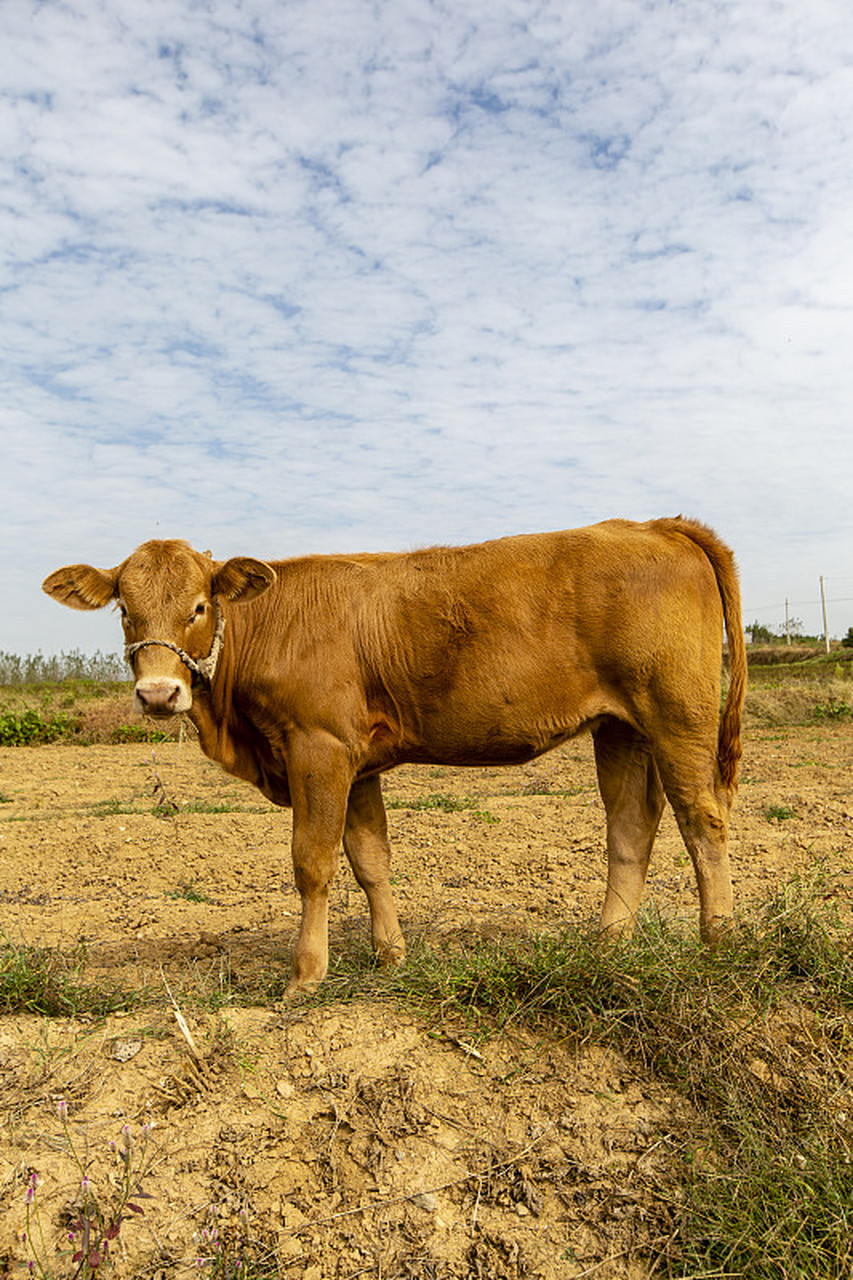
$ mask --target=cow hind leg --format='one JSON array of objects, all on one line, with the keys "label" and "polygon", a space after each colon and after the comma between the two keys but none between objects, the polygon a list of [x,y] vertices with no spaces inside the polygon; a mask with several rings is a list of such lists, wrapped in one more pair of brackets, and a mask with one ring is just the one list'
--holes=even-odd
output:
[{"label": "cow hind leg", "polygon": [[594,734],[595,757],[599,786],[606,813],[607,833],[607,885],[600,923],[601,931],[611,936],[631,936],[644,890],[649,859],[664,805],[664,794],[658,770],[648,741],[628,724],[608,718],[600,724]]},{"label": "cow hind leg", "polygon": [[733,911],[733,896],[727,844],[728,821],[733,793],[719,781],[716,763],[716,741],[712,738],[706,743],[681,740],[663,745],[657,743],[655,749],[665,793],[674,811],[681,835],[692,861],[697,881],[700,905],[700,933],[705,942],[712,945],[719,941],[730,921]]},{"label": "cow hind leg", "polygon": [[344,849],[357,881],[367,896],[370,911],[372,944],[381,963],[400,964],[405,956],[405,943],[400,927],[390,885],[390,850],[385,809],[381,791],[380,778],[376,776],[354,782],[350,792],[344,836]]}]

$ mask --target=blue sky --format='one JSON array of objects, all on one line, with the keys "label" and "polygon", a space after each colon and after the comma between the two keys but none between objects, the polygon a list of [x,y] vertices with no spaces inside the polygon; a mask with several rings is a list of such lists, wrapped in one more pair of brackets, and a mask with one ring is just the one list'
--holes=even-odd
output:
[{"label": "blue sky", "polygon": [[780,624],[786,598],[810,631],[820,629],[819,576],[825,575],[831,633],[853,625],[853,11],[847,0],[696,2],[645,0],[435,0],[4,0],[0,49],[0,343],[4,608],[0,648],[14,653],[120,647],[115,616],[70,614],[39,593],[44,574],[69,561],[113,565],[149,536],[182,536],[218,557],[406,547],[682,512],[710,522],[733,545],[741,565],[745,619]]}]

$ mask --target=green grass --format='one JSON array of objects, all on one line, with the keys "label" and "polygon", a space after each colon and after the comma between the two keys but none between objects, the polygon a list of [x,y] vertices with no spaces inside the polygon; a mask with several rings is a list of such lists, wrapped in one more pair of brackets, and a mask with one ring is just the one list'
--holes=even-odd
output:
[{"label": "green grass", "polygon": [[386,801],[386,808],[407,809],[414,811],[432,811],[436,810],[448,813],[475,809],[477,805],[476,801],[468,797],[462,797],[446,794],[431,794],[410,799],[402,800],[390,799]]},{"label": "green grass", "polygon": [[[681,1135],[680,1187],[674,1233],[663,1255],[654,1261],[654,1274],[670,1276],[741,1276],[784,1280],[849,1278],[853,1264],[853,1088],[849,1069],[853,1047],[853,959],[815,885],[793,881],[755,921],[742,923],[716,953],[702,947],[694,936],[655,920],[647,921],[632,944],[603,950],[596,936],[574,932],[518,943],[461,948],[451,955],[418,948],[404,970],[374,977],[375,994],[386,990],[415,1003],[426,1016],[459,1014],[477,1034],[514,1025],[617,1050],[685,1098],[697,1113],[696,1125]],[[364,988],[364,977],[347,973],[345,960],[328,985],[330,999]],[[672,1216],[672,1204],[661,1206],[661,1231]]]},{"label": "green grass", "polygon": [[50,1017],[73,1017],[77,1018],[104,1017],[112,1012],[132,1008],[138,999],[134,993],[109,991],[84,983],[81,976],[85,963],[84,955],[68,957],[58,952],[33,946],[0,945],[0,1014],[38,1014]]},{"label": "green grass", "polygon": [[782,804],[769,804],[764,807],[762,811],[765,818],[769,821],[779,822],[787,820],[796,816],[796,811],[789,806]]},{"label": "green grass", "polygon": [[481,808],[479,802],[474,798],[445,794],[431,794],[411,799],[401,799],[385,798],[386,809],[403,809],[420,812],[427,811],[437,811],[448,813],[467,811],[482,821],[495,824],[501,820],[489,811]]},{"label": "green grass", "polygon": [[166,893],[165,897],[175,900],[182,900],[194,903],[213,903],[215,900],[209,895],[203,891],[196,888],[194,882],[180,881],[176,890]]}]

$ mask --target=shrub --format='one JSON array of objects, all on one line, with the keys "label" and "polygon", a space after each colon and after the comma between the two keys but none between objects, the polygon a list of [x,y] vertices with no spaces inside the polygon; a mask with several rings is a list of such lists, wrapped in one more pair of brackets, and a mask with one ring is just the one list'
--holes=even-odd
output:
[{"label": "shrub", "polygon": [[61,712],[47,717],[34,710],[28,710],[20,714],[10,713],[0,715],[0,746],[28,746],[53,742],[68,736],[74,731],[74,721]]}]

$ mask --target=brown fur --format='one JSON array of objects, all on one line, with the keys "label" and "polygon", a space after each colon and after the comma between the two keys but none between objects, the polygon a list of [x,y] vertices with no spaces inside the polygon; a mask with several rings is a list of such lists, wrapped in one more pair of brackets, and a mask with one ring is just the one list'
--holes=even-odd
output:
[{"label": "brown fur", "polygon": [[[665,798],[672,804],[698,876],[702,934],[712,940],[732,909],[725,834],[741,754],[740,725],[746,670],[736,569],[730,550],[705,526],[679,518],[638,524],[616,520],[584,529],[402,554],[310,557],[267,564],[244,557],[217,564],[180,541],[147,542],[113,571],[74,565],[47,578],[44,590],[74,608],[96,608],[116,598],[123,604],[126,640],[165,640],[199,659],[211,649],[216,598],[227,615],[224,647],[211,686],[191,689],[188,672],[177,654],[156,644],[134,656],[137,698],[150,715],[189,710],[206,753],[294,812],[293,859],[304,908],[291,985],[310,988],[324,976],[327,961],[326,898],[341,840],[370,902],[374,943],[391,960],[402,958],[403,944],[388,882],[389,851],[378,775],[400,763],[498,764],[531,759],[585,729],[592,730],[606,815],[609,874],[601,927],[613,932],[630,930],[638,909],[649,856]],[[730,683],[722,717],[718,714],[723,628],[729,637]]]}]

